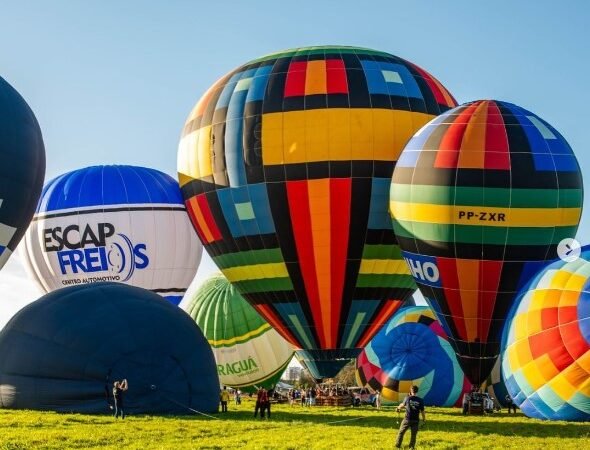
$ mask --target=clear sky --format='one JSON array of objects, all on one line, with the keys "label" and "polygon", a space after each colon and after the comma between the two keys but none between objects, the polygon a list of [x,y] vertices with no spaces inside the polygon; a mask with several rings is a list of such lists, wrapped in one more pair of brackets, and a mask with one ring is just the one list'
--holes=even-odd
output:
[{"label": "clear sky", "polygon": [[[485,97],[509,101],[531,110],[555,126],[574,148],[584,173],[590,170],[590,158],[587,135],[590,122],[590,2],[586,1],[420,1],[298,0],[293,2],[271,1],[106,0],[0,1],[0,74],[24,96],[41,123],[47,154],[47,180],[69,170],[96,164],[133,164],[156,168],[175,176],[177,142],[186,117],[202,93],[219,77],[241,64],[266,53],[293,47],[328,44],[361,46],[386,51],[412,61],[435,75],[455,96],[460,103]],[[0,327],[12,310],[38,295],[26,280],[17,254],[0,274]],[[590,208],[586,208],[578,238],[584,243],[590,243]],[[198,279],[215,270],[210,260],[205,257]]]}]

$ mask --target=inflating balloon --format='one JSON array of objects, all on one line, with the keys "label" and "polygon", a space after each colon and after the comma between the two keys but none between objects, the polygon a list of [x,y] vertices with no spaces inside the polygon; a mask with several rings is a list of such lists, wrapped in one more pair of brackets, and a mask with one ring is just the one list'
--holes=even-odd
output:
[{"label": "inflating balloon", "polygon": [[131,166],[95,166],[69,172],[54,179],[46,184],[34,217],[25,238],[24,259],[29,272],[43,291],[48,292],[66,286],[103,281],[116,281],[148,289],[163,296],[173,303],[178,304],[195,275],[201,258],[202,246],[196,238],[186,212],[177,182],[169,176],[157,170]]},{"label": "inflating balloon", "polygon": [[369,343],[357,358],[357,378],[362,386],[367,385],[373,389],[381,392],[384,399],[394,402],[401,402],[408,394],[412,385],[418,386],[420,394],[427,405],[440,406],[453,406],[461,402],[463,394],[469,391],[471,387],[457,361],[456,357],[445,333],[432,310],[425,306],[412,306],[400,309]]},{"label": "inflating balloon", "polygon": [[0,407],[18,409],[37,409],[73,413],[106,413],[113,401],[111,394],[114,382],[127,378],[129,387],[125,397],[125,411],[133,413],[175,413],[188,414],[193,410],[205,413],[217,411],[219,400],[219,384],[212,352],[203,334],[185,313],[157,295],[146,290],[117,283],[96,283],[61,289],[47,294],[19,311],[0,333]]},{"label": "inflating balloon", "polygon": [[214,275],[203,282],[193,296],[184,298],[181,306],[196,322],[204,333],[213,350],[216,361],[219,378],[222,384],[248,392],[253,392],[259,387],[270,389],[277,383],[293,356],[294,348],[271,327],[222,275]]},{"label": "inflating balloon", "polygon": [[544,262],[557,256],[556,248],[561,239],[574,237],[580,220],[583,191],[582,178],[575,156],[566,141],[552,126],[531,112],[509,103],[487,100],[468,103],[443,114],[426,125],[408,142],[396,166],[391,187],[390,206],[396,235],[415,280],[447,332],[465,373],[472,383],[479,386],[489,374],[499,354],[502,327],[519,288]]},{"label": "inflating balloon", "polygon": [[507,407],[506,397],[508,394],[502,375],[501,362],[501,358],[498,358],[495,363],[490,374],[486,379],[481,386],[482,391],[488,393],[491,399],[496,402],[499,407]]},{"label": "inflating balloon", "polygon": [[32,218],[42,189],[45,172],[45,151],[41,131],[35,116],[23,98],[0,76],[0,269],[2,268],[22,238]]},{"label": "inflating balloon", "polygon": [[393,167],[406,140],[427,121],[457,104],[438,80],[410,62],[383,52],[349,47],[308,47],[273,54],[247,63],[216,82],[199,101],[186,122],[179,147],[178,171],[186,206],[202,243],[223,273],[268,322],[291,343],[306,351],[304,358],[321,362],[339,359],[321,377],[331,376],[363,347],[416,287],[400,254],[388,213],[388,193]]},{"label": "inflating balloon", "polygon": [[530,417],[553,420],[590,421],[590,247],[583,247],[580,258],[570,262],[560,261],[552,263],[535,275],[530,282],[520,293],[507,322],[503,340],[502,367],[506,388],[522,412]]}]

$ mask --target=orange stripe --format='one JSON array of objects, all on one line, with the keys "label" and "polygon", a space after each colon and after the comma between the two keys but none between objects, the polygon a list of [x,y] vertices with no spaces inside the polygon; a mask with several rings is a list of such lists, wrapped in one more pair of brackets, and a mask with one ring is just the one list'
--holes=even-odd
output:
[{"label": "orange stripe", "polygon": [[202,231],[205,239],[207,243],[211,243],[214,239],[212,231],[210,230],[199,206],[197,200],[196,196],[189,199],[189,204],[191,209],[194,213],[195,218],[199,227]]},{"label": "orange stripe", "polygon": [[335,343],[330,332],[332,326],[331,315],[332,306],[331,303],[331,257],[330,246],[331,242],[330,237],[330,181],[327,179],[312,180],[308,180],[309,203],[311,222],[311,228],[314,251],[314,259],[316,271],[316,275],[319,297],[319,305],[321,313],[321,324],[324,332],[326,348],[333,348]]},{"label": "orange stripe", "polygon": [[458,168],[484,168],[485,154],[485,136],[487,117],[487,102],[480,103],[470,119],[465,130],[463,137],[459,158]]},{"label": "orange stripe", "polygon": [[467,336],[467,341],[472,342],[479,337],[477,324],[478,320],[479,278],[480,272],[479,268],[480,264],[480,260],[457,259],[457,273],[458,277],[462,308]]},{"label": "orange stripe", "polygon": [[305,88],[305,95],[320,94],[327,94],[327,79],[326,64],[325,60],[317,60],[315,61],[309,61],[307,65]]}]

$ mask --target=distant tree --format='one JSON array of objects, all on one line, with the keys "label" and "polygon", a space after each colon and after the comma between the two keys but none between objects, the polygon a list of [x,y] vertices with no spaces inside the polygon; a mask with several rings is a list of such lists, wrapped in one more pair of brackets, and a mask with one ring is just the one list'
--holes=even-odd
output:
[{"label": "distant tree", "polygon": [[299,381],[299,386],[302,387],[307,387],[314,386],[316,383],[315,379],[312,377],[306,369],[305,369],[301,371],[301,373]]},{"label": "distant tree", "polygon": [[347,386],[355,386],[356,384],[355,376],[356,364],[356,360],[353,360],[347,364],[333,379],[333,382],[343,384]]}]

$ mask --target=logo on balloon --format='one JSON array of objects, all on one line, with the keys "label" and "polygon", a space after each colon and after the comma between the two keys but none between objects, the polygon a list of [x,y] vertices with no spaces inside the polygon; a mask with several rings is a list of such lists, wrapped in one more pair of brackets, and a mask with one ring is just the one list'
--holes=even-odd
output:
[{"label": "logo on balloon", "polygon": [[[71,279],[61,281],[64,285],[102,281],[128,281],[133,275],[136,269],[145,269],[149,264],[149,259],[146,253],[146,243],[134,244],[124,233],[117,233],[114,225],[110,223],[99,223],[95,226],[88,224],[83,227],[75,224],[65,227],[56,227],[43,230],[44,248],[47,253],[56,252],[57,258],[62,275],[77,274],[92,274],[97,275],[80,279]],[[107,274],[99,274],[99,272],[107,272]]]},{"label": "logo on balloon", "polygon": [[440,278],[440,272],[437,266],[435,257],[426,256],[405,252],[401,252],[408,266],[413,277],[420,283],[434,287],[441,287]]}]

